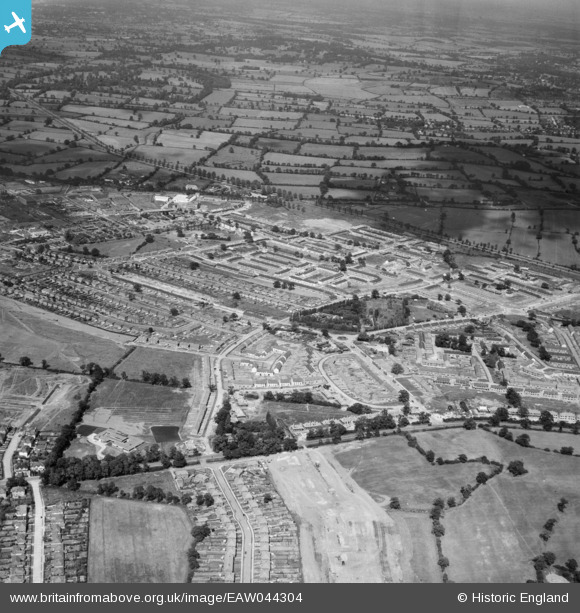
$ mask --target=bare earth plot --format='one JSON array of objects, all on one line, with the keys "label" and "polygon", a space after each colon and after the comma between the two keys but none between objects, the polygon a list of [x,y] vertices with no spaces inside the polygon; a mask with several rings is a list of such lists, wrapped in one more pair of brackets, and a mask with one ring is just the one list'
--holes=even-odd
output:
[{"label": "bare earth plot", "polygon": [[190,532],[190,523],[183,509],[150,503],[145,503],[116,499],[96,498],[91,501],[89,556],[89,583],[182,583],[186,581],[188,567],[186,553],[191,541]]},{"label": "bare earth plot", "polygon": [[392,519],[363,491],[346,475],[339,474],[334,466],[330,451],[305,450],[292,454],[282,454],[271,459],[268,465],[277,488],[300,526],[300,547],[305,583],[401,582],[403,578],[401,567],[402,544]]},{"label": "bare earth plot", "polygon": [[62,426],[69,423],[73,412],[77,409],[77,404],[88,384],[89,378],[64,374],[54,374],[42,370],[18,367],[3,367],[0,371],[0,420],[4,423],[16,426],[22,424],[36,412],[32,425],[38,429],[47,430],[57,430]]}]

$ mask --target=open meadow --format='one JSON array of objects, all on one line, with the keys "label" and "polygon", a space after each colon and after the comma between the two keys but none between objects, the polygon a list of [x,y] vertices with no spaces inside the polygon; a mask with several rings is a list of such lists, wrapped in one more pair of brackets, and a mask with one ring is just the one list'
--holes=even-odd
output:
[{"label": "open meadow", "polygon": [[428,509],[434,499],[439,497],[459,496],[461,487],[469,483],[474,485],[476,474],[482,470],[489,473],[489,468],[476,463],[445,465],[432,465],[416,450],[409,447],[405,438],[398,436],[388,436],[361,442],[353,442],[338,448],[335,454],[336,459],[349,471],[355,481],[378,502],[387,505],[391,497],[399,497],[402,509]]},{"label": "open meadow", "polygon": [[[537,449],[528,449],[480,430],[470,431],[454,429],[416,435],[420,444],[445,458],[456,457],[460,452],[472,457],[484,454],[491,460],[498,460],[506,465],[513,460],[522,460],[529,473],[515,478],[506,471],[478,489],[462,506],[446,511],[443,523],[447,531],[443,541],[443,552],[450,559],[449,578],[457,582],[522,582],[536,578],[531,559],[545,551],[551,551],[557,556],[557,563],[563,563],[570,558],[578,558],[580,537],[580,492],[578,488],[578,472],[580,468],[580,458],[561,455]],[[537,443],[553,436],[559,442],[549,447],[561,447],[562,437],[577,438],[567,434],[530,432],[532,440],[537,434]],[[540,539],[544,524],[550,517],[558,520],[548,544]],[[556,507],[561,498],[566,498],[570,503],[563,514]]]}]

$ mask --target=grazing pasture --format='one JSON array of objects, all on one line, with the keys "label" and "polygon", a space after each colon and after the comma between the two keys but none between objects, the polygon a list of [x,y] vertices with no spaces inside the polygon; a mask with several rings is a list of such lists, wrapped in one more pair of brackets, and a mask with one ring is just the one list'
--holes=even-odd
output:
[{"label": "grazing pasture", "polygon": [[116,367],[116,373],[125,372],[130,379],[141,379],[142,371],[155,372],[177,377],[180,381],[184,377],[189,377],[192,383],[201,383],[197,380],[194,382],[193,373],[197,374],[195,379],[200,378],[201,358],[198,356],[183,352],[168,351],[156,348],[152,349],[141,347],[137,347],[131,354]]},{"label": "grazing pasture", "polygon": [[417,451],[409,447],[406,440],[400,436],[389,436],[358,443],[352,443],[342,447],[335,454],[336,459],[349,471],[356,482],[380,503],[388,503],[391,497],[395,496],[399,497],[403,509],[415,508],[428,509],[436,497],[459,496],[461,487],[469,483],[474,484],[477,473],[481,471],[490,472],[479,464],[432,465]]}]

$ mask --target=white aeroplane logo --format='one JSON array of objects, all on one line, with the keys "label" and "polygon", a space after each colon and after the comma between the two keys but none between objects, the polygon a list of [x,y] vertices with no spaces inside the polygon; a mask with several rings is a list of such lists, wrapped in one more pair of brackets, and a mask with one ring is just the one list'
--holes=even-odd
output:
[{"label": "white aeroplane logo", "polygon": [[11,29],[18,26],[22,31],[22,32],[26,34],[26,31],[23,25],[24,21],[26,20],[22,18],[22,19],[17,16],[15,12],[11,12],[14,19],[14,23],[9,26],[8,25],[4,25],[6,32],[10,33]]}]

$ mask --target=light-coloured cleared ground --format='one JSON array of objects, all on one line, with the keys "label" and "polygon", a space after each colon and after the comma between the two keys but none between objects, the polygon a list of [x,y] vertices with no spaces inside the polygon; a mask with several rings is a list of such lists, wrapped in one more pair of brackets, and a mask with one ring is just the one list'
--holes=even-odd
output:
[{"label": "light-coloured cleared ground", "polygon": [[297,453],[280,455],[271,459],[268,465],[277,488],[300,525],[300,546],[303,568],[304,581],[310,583],[366,583],[399,582],[403,581],[402,560],[402,542],[393,521],[334,461],[329,450],[303,450]]}]

